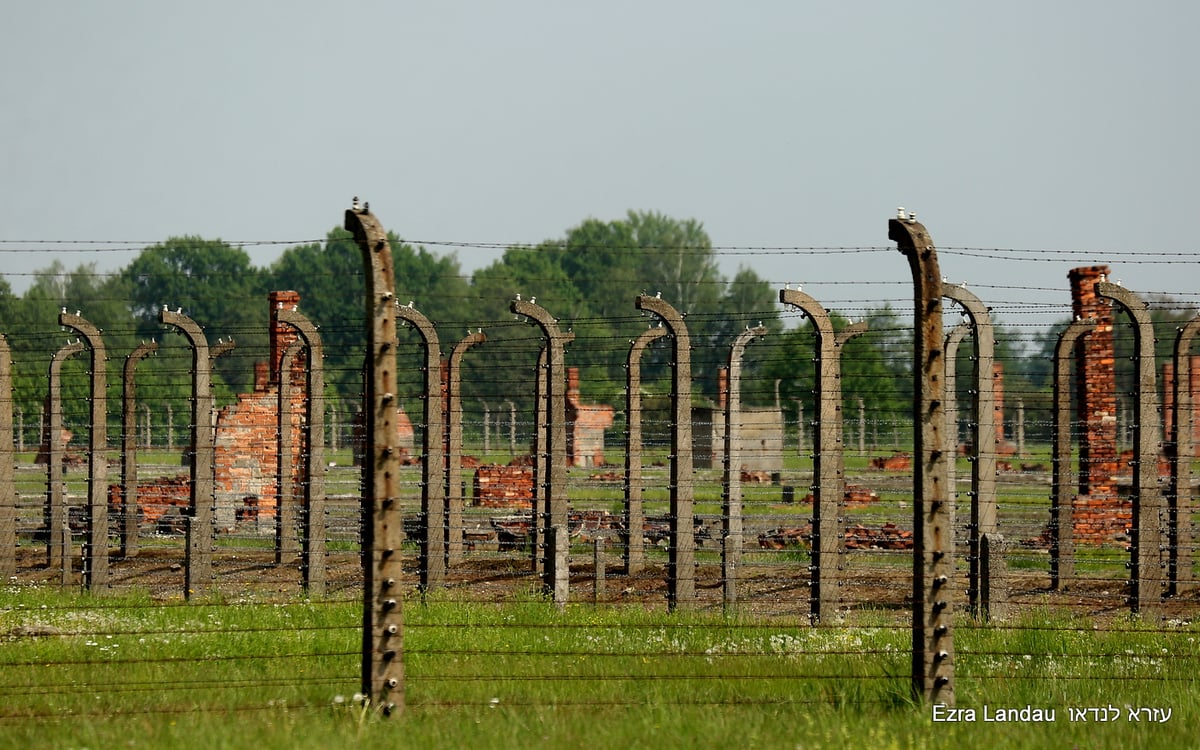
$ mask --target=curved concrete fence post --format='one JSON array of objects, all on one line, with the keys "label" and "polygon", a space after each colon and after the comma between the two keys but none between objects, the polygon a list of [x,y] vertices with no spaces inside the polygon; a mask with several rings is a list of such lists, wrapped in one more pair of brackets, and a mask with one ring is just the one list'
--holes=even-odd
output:
[{"label": "curved concrete fence post", "polygon": [[695,549],[693,457],[691,410],[691,352],[690,337],[682,315],[673,306],[656,296],[640,295],[635,300],[635,308],[655,314],[662,320],[672,337],[673,347],[671,407],[672,413],[669,485],[671,537],[668,553],[668,606],[671,610],[692,608],[695,604]]}]

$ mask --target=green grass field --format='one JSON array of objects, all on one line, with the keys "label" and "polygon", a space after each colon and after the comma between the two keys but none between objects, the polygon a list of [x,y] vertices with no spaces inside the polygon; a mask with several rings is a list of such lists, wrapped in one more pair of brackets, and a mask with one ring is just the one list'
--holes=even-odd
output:
[{"label": "green grass field", "polygon": [[[504,605],[435,600],[405,604],[405,709],[387,719],[356,700],[360,682],[360,606],[354,601],[257,601],[250,598],[168,605],[134,593],[102,598],[24,586],[0,591],[0,747],[110,748],[547,747],[871,747],[1189,747],[1193,742],[1200,702],[1198,626],[1176,622],[1155,628],[1127,618],[1098,629],[1091,621],[1050,611],[1030,612],[1000,627],[961,620],[956,632],[956,705],[974,711],[973,720],[949,721],[909,698],[909,630],[896,613],[861,611],[848,627],[814,629],[794,621],[738,618],[627,607],[571,606],[562,611],[535,597]],[[1005,709],[1053,710],[1054,721],[994,721]],[[1167,721],[1153,721],[1138,708],[1171,711]]]}]

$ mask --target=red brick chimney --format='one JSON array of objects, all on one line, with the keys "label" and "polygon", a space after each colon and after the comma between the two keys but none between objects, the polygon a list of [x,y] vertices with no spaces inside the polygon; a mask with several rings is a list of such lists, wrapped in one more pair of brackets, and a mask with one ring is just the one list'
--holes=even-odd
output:
[{"label": "red brick chimney", "polygon": [[280,369],[282,357],[288,346],[298,338],[298,334],[291,326],[278,322],[278,311],[285,308],[290,309],[297,307],[300,301],[300,295],[295,291],[271,291],[269,295],[270,321],[270,347],[271,353],[269,377],[272,384],[280,383]]},{"label": "red brick chimney", "polygon": [[1096,296],[1095,285],[1109,276],[1108,265],[1074,268],[1067,274],[1071,284],[1073,313],[1078,317],[1096,319],[1096,327],[1078,339],[1075,352],[1078,419],[1082,422],[1079,451],[1079,494],[1074,503],[1075,534],[1078,539],[1103,542],[1125,531],[1131,520],[1130,503],[1119,498],[1116,477],[1120,471],[1117,444],[1115,354],[1112,305]]},{"label": "red brick chimney", "polygon": [[569,367],[566,369],[567,377],[565,398],[568,403],[578,404],[580,397],[580,372],[578,367]]}]

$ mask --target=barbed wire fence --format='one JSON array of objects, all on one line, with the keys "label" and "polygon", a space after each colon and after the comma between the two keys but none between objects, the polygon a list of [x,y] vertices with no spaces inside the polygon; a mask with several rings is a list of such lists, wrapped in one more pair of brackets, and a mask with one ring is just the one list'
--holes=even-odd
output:
[{"label": "barbed wire fence", "polygon": [[[1168,653],[1195,672],[1190,462],[1158,448],[1191,433],[1190,388],[1174,392],[1171,436],[1151,417],[1161,410],[1140,297],[1110,285],[1101,290],[1131,314],[1139,331],[1138,381],[1126,385],[1117,439],[1130,447],[1128,532],[1100,546],[1064,538],[1072,495],[1085,474],[1069,451],[1087,438],[1085,420],[1070,415],[1070,377],[1059,377],[1049,420],[1012,422],[1012,430],[1052,435],[1056,446],[1033,457],[999,437],[987,315],[982,299],[960,288],[945,296],[967,310],[972,384],[914,396],[916,420],[871,412],[865,402],[846,420],[835,353],[851,332],[818,331],[816,412],[789,421],[784,406],[742,411],[733,397],[735,356],[731,354],[725,404],[694,419],[684,362],[686,323],[667,302],[647,295],[637,305],[668,324],[660,346],[670,348],[671,378],[631,385],[631,395],[653,392],[675,400],[641,427],[643,461],[622,471],[605,459],[568,462],[576,445],[566,436],[567,338],[547,308],[516,299],[512,311],[539,327],[546,356],[529,364],[533,413],[462,402],[442,413],[442,345],[423,331],[424,358],[396,358],[399,322],[430,326],[397,301],[382,266],[368,296],[381,320],[366,349],[390,374],[367,391],[365,416],[343,404],[320,404],[313,329],[278,367],[265,411],[274,423],[226,424],[230,444],[266,446],[263,460],[228,464],[229,490],[215,487],[220,437],[202,377],[193,386],[192,415],[145,414],[152,391],[126,405],[121,461],[134,449],[154,456],[114,483],[108,473],[109,441],[92,429],[86,468],[57,437],[55,378],[51,376],[44,464],[20,447],[29,429],[13,422],[11,393],[0,395],[0,431],[15,435],[0,462],[0,570],[11,588],[45,603],[4,608],[5,636],[30,652],[4,663],[5,721],[113,710],[45,699],[45,693],[177,694],[156,708],[133,699],[117,705],[148,713],[276,705],[275,700],[322,709],[353,686],[376,706],[490,704],[501,691],[507,703],[568,702],[553,686],[575,680],[599,685],[578,699],[582,706],[645,700],[616,680],[572,668],[580,657],[656,660],[660,667],[644,680],[709,682],[695,701],[813,703],[880,700],[878,692],[846,690],[845,682],[884,684],[893,701],[906,674],[918,699],[953,705],[957,679],[979,689],[1008,678],[1028,659],[1069,662],[1068,679],[1087,680],[1090,662],[1125,663],[1129,681],[1186,683],[1188,676],[1162,670]],[[929,306],[927,348],[912,367],[944,383],[955,371],[939,273],[916,304]],[[446,614],[445,606],[498,602],[561,611],[559,639],[548,653],[507,637],[546,622],[526,609],[481,624],[478,613]],[[678,613],[677,623],[595,630],[583,604],[635,610],[651,605]],[[1039,651],[1045,630],[1069,638],[1095,629],[1147,637],[1134,649]],[[194,659],[225,665],[212,677],[121,679],[142,664],[161,674]],[[732,657],[751,665],[739,676],[765,686],[736,697],[706,667]],[[35,652],[45,638],[76,641],[75,656],[46,664]],[[948,410],[963,390],[969,397],[942,427],[914,441],[931,409]],[[986,637],[997,627],[1029,637],[1021,653],[989,648]],[[197,378],[217,358],[189,329],[195,360],[177,376]],[[254,675],[262,662],[301,667],[304,677],[265,683]],[[423,372],[424,390],[403,395],[386,380],[405,368]],[[825,308],[796,289],[780,300],[816,322]],[[505,673],[509,656],[550,656],[534,676]],[[867,656],[869,667],[853,672],[825,672],[819,658]],[[406,444],[394,418],[401,402],[423,407]],[[802,695],[766,687],[784,679],[816,681],[829,689]],[[1181,335],[1174,382],[1190,383],[1190,338]],[[759,437],[753,470],[737,435],[760,434],[765,410],[771,439]],[[62,322],[82,333],[101,363],[104,355],[84,318],[63,313]],[[761,331],[748,356],[784,357]],[[466,491],[465,458],[471,441],[483,456]],[[1023,616],[1049,607],[1074,617],[1041,624]],[[364,253],[381,253],[378,223],[363,233]],[[917,487],[938,461],[944,474],[939,490]],[[499,500],[480,502],[493,463]],[[157,656],[172,639],[188,641],[185,655]],[[0,353],[0,389],[12,378],[6,350]],[[53,360],[60,365],[85,349],[69,343]],[[148,599],[77,597],[77,589]],[[226,645],[241,638],[250,650],[225,657]],[[297,329],[296,310],[281,307],[280,321]],[[163,617],[182,608],[190,617],[183,627]],[[75,678],[81,665],[97,667],[85,685]],[[89,366],[94,395],[104,367]],[[636,408],[627,405],[624,426],[631,429]],[[246,699],[264,688],[280,698]],[[163,323],[189,325],[166,310]],[[949,546],[934,547],[934,527]],[[920,515],[941,504],[937,519]]]}]

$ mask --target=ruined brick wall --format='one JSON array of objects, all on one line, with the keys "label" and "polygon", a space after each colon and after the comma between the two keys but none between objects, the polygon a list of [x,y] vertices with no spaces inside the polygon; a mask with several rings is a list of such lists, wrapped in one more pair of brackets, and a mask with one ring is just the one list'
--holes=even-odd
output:
[{"label": "ruined brick wall", "polygon": [[[784,424],[782,411],[771,407],[754,408],[744,407],[740,410],[739,451],[741,458],[740,465],[734,470],[772,474],[782,473]],[[697,407],[692,409],[693,452],[695,467],[713,469],[723,468],[725,430],[723,409]]]},{"label": "ruined brick wall", "polygon": [[[783,411],[772,407],[751,407],[741,406],[739,422],[739,443],[735,448],[740,454],[740,465],[733,470],[772,475],[782,472],[784,428]],[[728,391],[728,369],[723,367],[718,370],[718,408],[692,408],[693,453],[695,465],[699,468],[718,469],[723,467],[724,452],[726,395]]]},{"label": "ruined brick wall", "polygon": [[613,425],[614,411],[613,406],[603,405],[589,405],[581,403],[579,383],[579,369],[573,367],[567,369],[567,381],[565,405],[565,412],[567,427],[567,444],[568,466],[595,467],[604,465],[605,431]]},{"label": "ruined brick wall", "polygon": [[1130,502],[1119,499],[1116,479],[1120,469],[1117,445],[1115,354],[1112,305],[1095,294],[1095,284],[1109,277],[1109,267],[1101,265],[1071,269],[1068,276],[1071,286],[1073,313],[1078,317],[1096,319],[1095,329],[1079,337],[1075,350],[1076,395],[1080,469],[1078,495],[1075,499],[1073,513],[1075,536],[1080,541],[1103,542],[1125,532],[1132,521]]},{"label": "ruined brick wall", "polygon": [[[190,504],[191,484],[190,475],[185,474],[177,476],[138,482],[137,491],[140,524],[150,524],[155,523],[174,508],[182,510],[187,509]],[[122,500],[122,486],[118,484],[110,484],[108,488],[109,494],[108,502],[111,513],[119,512]]]},{"label": "ruined brick wall", "polygon": [[533,468],[525,465],[485,465],[477,468],[474,475],[472,496],[474,506],[501,508],[531,508],[533,492]]},{"label": "ruined brick wall", "polygon": [[[301,299],[295,291],[275,291],[268,294],[270,355],[265,380],[261,369],[256,370],[255,391],[239,395],[236,402],[220,410],[217,417],[214,447],[216,516],[218,528],[233,527],[247,508],[253,508],[257,516],[274,517],[278,497],[279,409],[280,368],[284,351],[299,337],[294,328],[278,321],[278,311],[285,308],[295,308]],[[289,376],[292,388],[291,455],[289,462],[294,497],[301,498],[301,458],[304,451],[303,409],[307,399],[304,356],[295,357]]]}]

